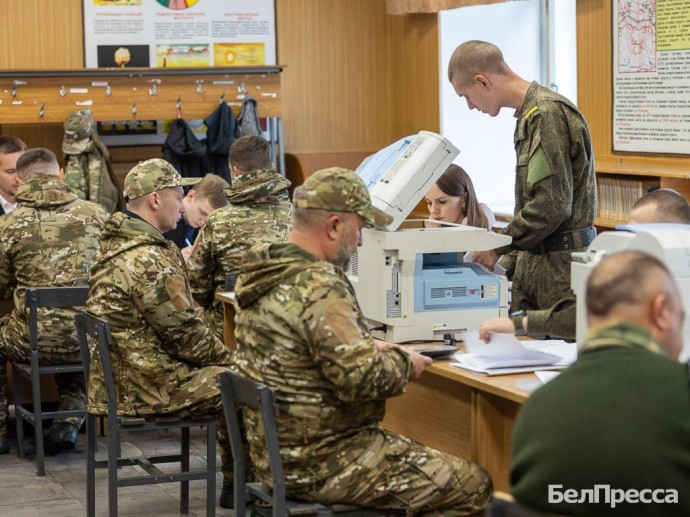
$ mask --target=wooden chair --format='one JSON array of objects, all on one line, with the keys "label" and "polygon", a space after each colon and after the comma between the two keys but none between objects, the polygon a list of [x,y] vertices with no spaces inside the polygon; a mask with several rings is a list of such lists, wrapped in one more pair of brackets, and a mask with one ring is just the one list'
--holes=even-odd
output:
[{"label": "wooden chair", "polygon": [[[275,396],[268,386],[242,377],[231,371],[219,375],[225,415],[233,456],[234,508],[236,517],[245,515],[247,502],[260,501],[272,505],[272,517],[315,515],[333,517],[371,517],[383,515],[406,516],[406,510],[377,509],[365,508],[350,504],[333,504],[327,505],[287,499],[285,482],[277,430],[275,423]],[[270,468],[273,479],[272,491],[260,483],[247,483],[245,475],[246,470],[244,448],[238,414],[238,406],[244,405],[261,413]]]},{"label": "wooden chair", "polygon": [[[34,287],[26,289],[26,300],[25,305],[29,312],[30,363],[26,364],[12,361],[14,401],[15,405],[18,454],[19,458],[25,458],[24,433],[24,421],[30,423],[35,428],[37,476],[45,476],[45,466],[43,420],[58,418],[82,417],[86,414],[86,410],[44,411],[42,409],[40,377],[44,375],[66,373],[83,374],[84,370],[82,363],[40,365],[38,345],[38,308],[56,308],[85,306],[90,287]],[[22,401],[21,383],[22,376],[30,381],[32,392],[32,408],[27,407]]]},{"label": "wooden chair", "polygon": [[[88,386],[90,363],[90,350],[96,348],[103,369],[108,401],[107,425],[107,459],[96,460],[96,419],[99,415],[88,412],[86,416],[87,456],[86,470],[87,478],[87,517],[95,516],[95,469],[108,467],[108,508],[110,517],[118,516],[117,491],[119,487],[174,482],[180,482],[180,513],[185,514],[189,513],[189,480],[206,480],[206,514],[211,517],[215,516],[216,466],[216,424],[214,418],[196,419],[181,419],[173,415],[143,416],[118,416],[116,394],[110,352],[113,341],[109,323],[82,310],[75,318],[80,347]],[[123,434],[166,429],[181,429],[181,448],[179,454],[152,456],[121,457],[121,440]],[[206,426],[207,456],[205,469],[190,470],[190,428]],[[118,476],[118,468],[123,466],[139,466],[147,475]],[[156,463],[179,463],[180,469],[174,472],[164,472],[156,467]],[[90,348],[89,342],[96,343]]]}]

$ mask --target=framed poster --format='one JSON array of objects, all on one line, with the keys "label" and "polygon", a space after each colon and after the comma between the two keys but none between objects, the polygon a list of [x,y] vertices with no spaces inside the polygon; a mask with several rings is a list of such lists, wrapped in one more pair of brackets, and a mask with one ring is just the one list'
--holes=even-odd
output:
[{"label": "framed poster", "polygon": [[690,30],[690,12],[688,0],[613,0],[613,38],[613,150],[618,151],[675,154],[690,154]]},{"label": "framed poster", "polygon": [[83,0],[85,63],[86,68],[109,67],[166,67],[263,66],[276,64],[275,8],[273,0],[142,0]]}]

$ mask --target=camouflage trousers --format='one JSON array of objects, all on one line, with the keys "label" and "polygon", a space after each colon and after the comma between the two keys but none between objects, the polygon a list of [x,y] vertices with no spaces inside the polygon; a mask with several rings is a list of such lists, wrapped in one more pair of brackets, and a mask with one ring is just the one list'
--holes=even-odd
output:
[{"label": "camouflage trousers", "polygon": [[518,251],[513,281],[512,292],[511,311],[524,310],[542,310],[550,308],[563,298],[575,297],[570,286],[571,272],[571,255],[573,251],[582,251],[583,249],[577,250],[566,250],[543,253],[535,253],[528,251]]},{"label": "camouflage trousers", "polygon": [[288,480],[288,492],[290,496],[323,503],[336,502],[346,502],[376,508],[407,509],[409,513],[417,513],[432,516],[446,516],[450,517],[473,514],[481,510],[488,502],[492,492],[492,482],[487,472],[475,464],[415,443],[406,438],[384,430],[377,430],[366,437],[371,439],[370,446],[361,452],[334,475],[308,488],[293,490]]},{"label": "camouflage trousers", "polygon": [[[30,349],[17,344],[11,344],[0,345],[0,435],[5,435],[7,430],[8,410],[7,390],[8,380],[6,365],[8,361],[15,361],[23,363],[30,363]],[[55,375],[55,380],[57,385],[59,401],[58,410],[67,410],[86,409],[86,398],[84,390],[84,377],[82,373],[64,373]],[[62,354],[41,354],[38,358],[43,365],[62,364],[81,361],[80,353]],[[53,423],[66,422],[81,427],[85,419],[84,417],[73,417],[71,418],[54,419]]]}]

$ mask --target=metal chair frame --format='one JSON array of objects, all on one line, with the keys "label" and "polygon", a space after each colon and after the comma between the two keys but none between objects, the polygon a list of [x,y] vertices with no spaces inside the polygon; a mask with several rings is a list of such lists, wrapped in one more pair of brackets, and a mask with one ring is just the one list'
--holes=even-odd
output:
[{"label": "metal chair frame", "polygon": [[[174,482],[180,482],[180,513],[189,514],[189,480],[206,480],[206,494],[207,516],[213,517],[215,513],[216,471],[216,418],[182,419],[173,415],[139,416],[117,416],[117,402],[110,351],[113,342],[109,323],[82,310],[75,318],[87,382],[90,366],[90,354],[89,339],[95,342],[103,368],[108,400],[107,427],[108,450],[106,459],[97,460],[96,420],[100,415],[87,412],[86,419],[87,453],[87,484],[87,517],[95,516],[95,468],[108,468],[108,507],[110,517],[118,515],[117,491],[119,487]],[[177,429],[181,432],[180,454],[149,456],[121,457],[121,441],[123,432]],[[190,430],[194,427],[206,427],[207,443],[206,469],[190,470],[189,458],[190,452]],[[118,469],[123,466],[139,466],[145,471],[147,475],[118,476]],[[155,463],[180,463],[179,472],[162,472]]]},{"label": "metal chair frame", "polygon": [[[45,476],[45,461],[43,427],[43,421],[60,417],[82,417],[86,415],[86,410],[42,411],[40,379],[42,375],[66,373],[84,373],[83,363],[75,363],[56,365],[41,365],[39,360],[38,339],[38,308],[56,308],[85,306],[90,287],[33,287],[25,289],[26,297],[25,307],[29,312],[30,363],[26,364],[12,361],[14,399],[16,418],[16,428],[18,447],[18,455],[21,459],[26,457],[24,441],[24,421],[29,422],[35,428],[37,476]],[[31,382],[33,408],[27,408],[22,401],[21,380],[22,376]]]},{"label": "metal chair frame", "polygon": [[[268,386],[243,377],[230,370],[219,375],[224,409],[233,456],[234,507],[235,515],[245,515],[247,503],[260,500],[273,506],[272,517],[315,515],[323,517],[372,517],[384,515],[398,516],[402,517],[406,515],[406,509],[378,509],[366,508],[352,504],[323,504],[300,501],[287,498],[285,480],[275,419],[275,397],[273,392]],[[273,484],[272,491],[260,483],[247,483],[245,475],[246,469],[244,447],[239,419],[238,406],[245,406],[258,411],[261,415]]]}]

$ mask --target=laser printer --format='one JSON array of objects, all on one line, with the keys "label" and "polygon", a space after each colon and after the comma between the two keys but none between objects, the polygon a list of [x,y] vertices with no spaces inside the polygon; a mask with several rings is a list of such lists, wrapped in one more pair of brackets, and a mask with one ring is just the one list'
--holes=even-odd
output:
[{"label": "laser printer", "polygon": [[[571,286],[576,296],[576,337],[578,344],[581,344],[588,330],[586,314],[586,283],[592,269],[608,254],[620,251],[644,251],[661,260],[669,269],[681,295],[686,314],[690,313],[690,225],[671,223],[649,223],[651,224],[619,225],[615,231],[602,232],[593,240],[584,252],[573,252],[571,263]],[[686,318],[683,327],[683,340],[684,344],[679,360],[684,362],[690,360],[690,318]]]},{"label": "laser printer", "polygon": [[511,237],[493,233],[481,228],[450,224],[426,229],[423,220],[407,220],[408,216],[460,152],[447,139],[435,133],[423,131],[415,135],[403,138],[365,159],[356,171],[367,185],[374,206],[393,216],[393,222],[385,228],[365,227],[362,231],[363,244],[354,254],[346,274],[354,287],[358,301],[375,337],[398,343],[420,341],[441,340],[445,334],[452,334],[460,340],[465,330],[476,330],[486,318],[508,315],[508,291],[505,277],[491,273],[480,265],[464,261],[465,252],[493,249],[511,243]]}]

